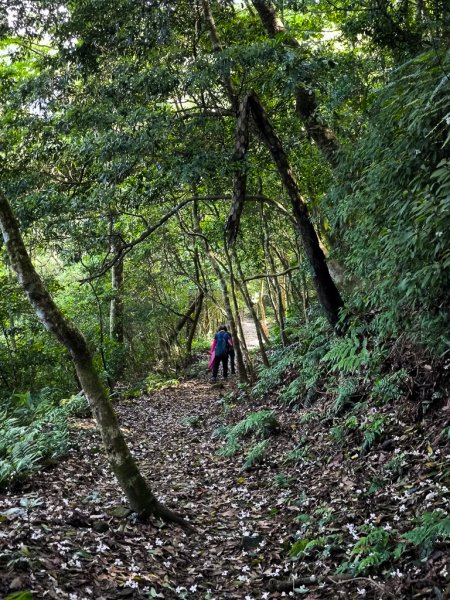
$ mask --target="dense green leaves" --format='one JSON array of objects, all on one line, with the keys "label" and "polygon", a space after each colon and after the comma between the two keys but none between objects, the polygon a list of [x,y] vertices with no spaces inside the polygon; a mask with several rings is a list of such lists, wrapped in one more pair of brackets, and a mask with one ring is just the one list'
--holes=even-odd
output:
[{"label": "dense green leaves", "polygon": [[78,395],[65,400],[55,400],[55,394],[48,390],[42,390],[40,394],[33,395],[28,392],[23,394],[16,394],[2,403],[0,434],[0,488],[3,488],[14,481],[40,469],[52,460],[58,459],[66,453],[69,447],[69,433],[68,418],[73,415],[80,415],[87,412],[87,402],[84,397]]},{"label": "dense green leaves", "polygon": [[[445,348],[448,306],[446,298],[450,260],[446,243],[448,228],[448,61],[442,36],[449,14],[443,3],[382,3],[273,2],[286,31],[271,38],[257,13],[235,3],[210,2],[215,31],[204,17],[202,3],[177,2],[45,1],[24,3],[11,1],[8,29],[2,41],[0,63],[2,187],[8,194],[55,297],[68,316],[77,317],[92,346],[98,350],[98,362],[107,381],[124,357],[132,372],[143,379],[150,365],[161,366],[173,355],[181,358],[188,345],[190,319],[181,334],[175,333],[177,323],[199,292],[206,293],[205,307],[198,324],[198,337],[208,336],[221,319],[222,299],[217,277],[205,253],[205,243],[212,249],[227,281],[232,276],[222,237],[232,190],[235,107],[231,96],[254,91],[261,99],[283,143],[325,249],[338,259],[350,310],[375,316],[372,331],[378,329],[382,339],[405,329],[410,337],[442,352]],[[252,127],[250,148],[246,158],[248,196],[263,196],[279,204],[246,201],[236,251],[243,277],[299,265],[299,272],[285,280],[252,280],[247,283],[251,297],[261,299],[286,344],[290,327],[276,303],[277,293],[292,314],[305,313],[309,301],[316,302],[309,269],[289,216],[289,203],[274,164]],[[125,351],[109,340],[109,303],[114,295],[107,274],[79,288],[77,281],[98,275],[111,258],[112,230],[125,246],[143,238],[125,257]],[[332,369],[357,370],[373,351],[355,329],[345,340],[317,346]],[[298,86],[313,98],[315,126],[331,130],[340,148],[340,163],[330,169],[298,107]],[[301,363],[304,379],[292,381],[282,394],[287,403],[314,387],[316,362]],[[189,203],[150,236],[144,234],[182,199],[197,195],[197,223]],[[0,351],[7,355],[11,322],[18,326],[19,299],[2,308],[5,338]],[[53,354],[58,365],[65,363],[38,335],[32,346]],[[5,368],[2,383],[11,391],[10,375]],[[16,364],[25,362],[18,345],[14,353]],[[244,306],[243,290],[238,289],[237,306]],[[55,382],[68,375],[65,364]],[[282,377],[285,354],[277,371]],[[433,42],[433,51],[422,52]]]},{"label": "dense green leaves", "polygon": [[404,318],[411,335],[443,350],[443,338],[448,316],[447,289],[450,273],[446,239],[450,226],[448,143],[448,75],[449,55],[431,52],[409,62],[394,73],[391,83],[381,90],[373,109],[368,133],[349,156],[345,173],[347,181],[330,196],[336,230],[342,241],[342,255],[348,267],[364,281],[371,281],[372,288],[362,299],[366,306],[378,310],[385,307],[379,317],[380,325],[393,333],[394,324]]}]

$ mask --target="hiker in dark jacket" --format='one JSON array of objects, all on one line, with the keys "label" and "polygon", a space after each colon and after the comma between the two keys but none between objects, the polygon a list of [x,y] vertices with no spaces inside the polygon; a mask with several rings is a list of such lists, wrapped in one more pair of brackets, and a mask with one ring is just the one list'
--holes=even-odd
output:
[{"label": "hiker in dark jacket", "polygon": [[226,326],[220,326],[216,334],[215,334],[211,349],[211,358],[209,366],[212,367],[212,377],[215,382],[217,378],[220,363],[222,363],[223,375],[224,379],[226,379],[228,375],[228,355],[231,342],[231,337],[226,330]]},{"label": "hiker in dark jacket", "polygon": [[228,335],[228,353],[230,360],[231,375],[236,373],[235,368],[235,353],[233,341],[231,334],[228,331],[226,325],[224,328]]}]

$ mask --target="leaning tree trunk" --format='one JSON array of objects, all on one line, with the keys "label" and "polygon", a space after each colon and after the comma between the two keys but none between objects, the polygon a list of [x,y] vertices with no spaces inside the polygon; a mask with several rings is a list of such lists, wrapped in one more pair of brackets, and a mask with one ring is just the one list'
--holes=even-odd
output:
[{"label": "leaning tree trunk", "polygon": [[190,322],[192,323],[192,319],[191,314],[196,310],[199,301],[202,302],[203,300],[203,294],[201,291],[199,294],[191,304],[185,314],[181,315],[175,326],[173,330],[170,334],[168,340],[169,347],[176,342],[179,335],[185,325]]},{"label": "leaning tree trunk", "polygon": [[[330,274],[325,257],[320,245],[318,236],[311,221],[307,205],[301,194],[282,144],[266,114],[264,109],[256,94],[250,93],[240,104],[240,110],[245,112],[249,111],[262,141],[269,151],[277,167],[282,181],[289,195],[296,226],[301,237],[304,249],[308,259],[319,301],[323,308],[330,323],[335,326],[339,318],[339,310],[343,307],[343,302],[338,290]],[[227,224],[228,239],[232,244],[235,240],[238,232],[242,205],[245,199],[242,193],[243,183],[240,179],[234,178],[234,185],[233,200]],[[245,161],[245,156],[247,145],[247,135],[241,130],[246,127],[248,119],[244,116],[239,120],[236,136],[235,154],[241,162]],[[242,173],[242,180],[246,177],[245,168]],[[239,146],[243,146],[239,154],[238,150]]]},{"label": "leaning tree trunk", "polygon": [[[309,136],[316,144],[322,154],[334,168],[336,166],[338,158],[339,146],[336,136],[333,131],[320,120],[317,115],[317,99],[315,91],[303,85],[299,85],[296,90],[296,112],[302,121]],[[252,0],[253,5],[257,11],[264,28],[269,37],[273,38],[280,34],[285,34],[284,43],[288,46],[300,49],[300,44],[297,39],[289,36],[284,23],[277,14],[275,8],[270,0]]]},{"label": "leaning tree trunk", "polygon": [[17,276],[20,284],[26,294],[38,317],[44,325],[68,350],[74,363],[78,377],[98,425],[110,465],[133,510],[144,517],[152,515],[187,526],[182,518],[159,503],[141,474],[128,448],[119,426],[118,420],[104,388],[94,367],[91,355],[84,337],[74,325],[65,318],[53,300],[33,266],[22,239],[18,223],[5,196],[0,193],[0,225],[11,265]]},{"label": "leaning tree trunk", "polygon": [[289,195],[293,212],[301,237],[304,249],[308,259],[312,274],[313,281],[321,304],[330,323],[335,326],[339,318],[339,312],[343,305],[341,296],[330,274],[324,254],[321,248],[317,234],[311,221],[307,205],[301,195],[286,154],[280,140],[274,130],[259,100],[256,95],[250,94],[248,99],[252,116],[261,138],[271,154],[274,161],[277,166],[281,179]]}]

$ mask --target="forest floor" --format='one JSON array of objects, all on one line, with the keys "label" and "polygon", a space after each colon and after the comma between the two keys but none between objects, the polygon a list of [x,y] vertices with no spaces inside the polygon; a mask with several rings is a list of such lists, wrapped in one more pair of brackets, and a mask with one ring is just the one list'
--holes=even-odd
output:
[{"label": "forest floor", "polygon": [[[135,456],[159,500],[186,515],[196,530],[189,536],[178,527],[157,522],[140,523],[126,510],[126,502],[107,466],[99,437],[90,418],[74,421],[74,447],[65,459],[3,496],[0,523],[0,598],[18,591],[31,590],[33,599],[50,598],[61,600],[140,598],[236,599],[255,600],[295,596],[312,600],[326,598],[450,598],[448,547],[438,543],[426,558],[414,557],[409,549],[395,567],[378,568],[365,576],[336,575],[336,567],[343,559],[345,547],[350,547],[365,526],[387,531],[379,545],[387,554],[390,546],[389,532],[403,520],[417,516],[425,510],[442,512],[447,508],[448,491],[441,477],[448,476],[448,443],[444,446],[437,435],[450,414],[448,406],[419,426],[406,421],[388,433],[391,444],[365,455],[336,451],[319,422],[309,426],[308,435],[313,436],[307,460],[286,460],[287,453],[297,448],[304,429],[300,413],[281,408],[276,400],[257,403],[231,395],[238,388],[232,380],[215,387],[203,376],[140,398],[124,400],[117,406],[123,430]],[[270,438],[270,449],[262,463],[246,471],[242,470],[242,456],[223,458],[216,453],[224,441],[211,435],[221,424],[239,421],[249,410],[276,409],[281,429]],[[293,561],[288,552],[296,540],[301,540],[308,520],[316,520],[319,542],[329,550]],[[391,478],[372,493],[368,488],[381,464],[400,454],[406,463],[407,477]],[[337,534],[342,536],[341,548],[335,548],[332,541]]]}]

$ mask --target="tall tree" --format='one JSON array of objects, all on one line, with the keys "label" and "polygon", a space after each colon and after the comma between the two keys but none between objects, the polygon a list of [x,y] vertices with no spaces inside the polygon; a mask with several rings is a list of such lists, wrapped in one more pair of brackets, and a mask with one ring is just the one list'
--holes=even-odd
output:
[{"label": "tall tree", "polygon": [[[339,318],[339,312],[343,305],[341,296],[330,274],[324,253],[320,245],[318,236],[311,221],[307,204],[301,194],[286,153],[258,97],[254,94],[249,94],[241,105],[241,111],[250,111],[257,130],[277,166],[280,176],[290,198],[293,213],[311,269],[315,288],[316,288],[319,300],[331,324],[336,325]],[[234,195],[234,201],[227,225],[230,239],[235,240],[237,233],[244,195],[241,193],[242,185],[238,177],[238,193]],[[248,135],[241,134],[242,124],[247,122],[247,118],[245,117],[239,120],[238,137],[238,144],[242,143],[246,149],[248,142]]]},{"label": "tall tree", "polygon": [[30,259],[22,239],[18,223],[4,194],[0,191],[0,225],[11,265],[30,303],[43,324],[66,348],[72,357],[80,383],[87,398],[100,431],[109,463],[133,510],[145,517],[152,515],[187,526],[183,518],[160,503],[141,474],[128,448],[120,428],[118,420],[106,392],[93,365],[92,358],[84,337],[75,326],[66,319],[54,302],[35,269]]},{"label": "tall tree", "polygon": [[[311,139],[315,142],[324,156],[333,166],[337,166],[339,146],[336,135],[331,128],[322,122],[317,113],[318,105],[317,96],[314,86],[314,82],[307,82],[311,85],[298,84],[296,90],[296,112],[303,122],[306,130]],[[274,6],[270,0],[251,0],[254,6],[268,35],[273,38],[280,34],[284,35],[285,44],[301,51],[301,46],[298,40],[294,37],[290,35],[283,21],[278,15]]]}]

